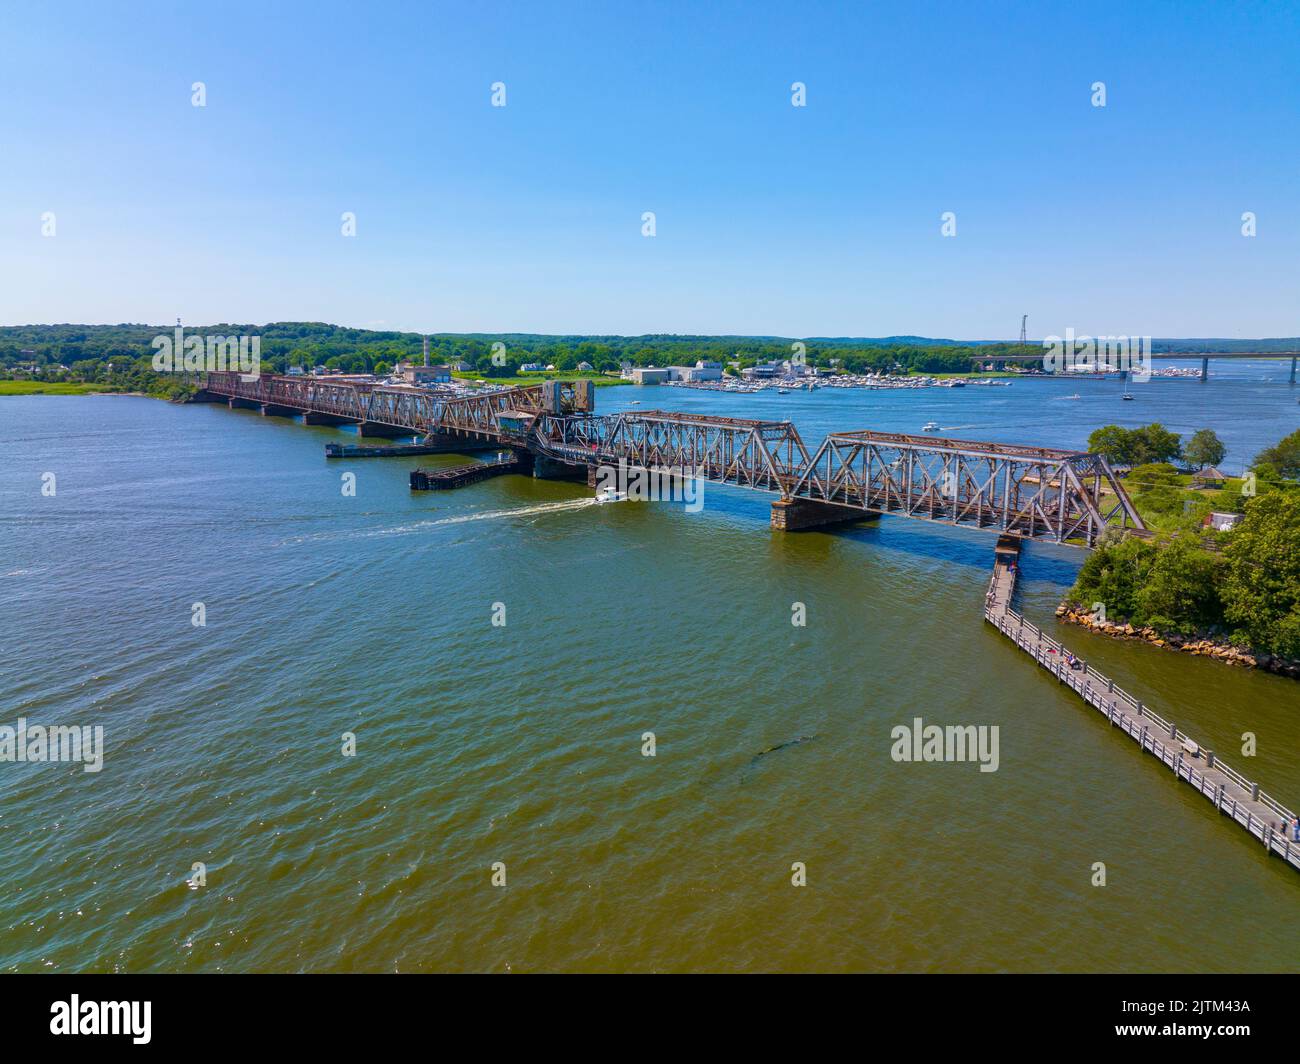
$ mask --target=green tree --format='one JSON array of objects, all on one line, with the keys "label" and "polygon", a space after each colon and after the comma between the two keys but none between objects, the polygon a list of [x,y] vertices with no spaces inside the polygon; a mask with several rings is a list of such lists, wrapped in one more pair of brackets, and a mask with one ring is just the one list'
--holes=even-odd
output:
[{"label": "green tree", "polygon": [[1177,434],[1167,430],[1157,422],[1133,430],[1135,437],[1135,464],[1168,462],[1179,458],[1182,453],[1181,439]]},{"label": "green tree", "polygon": [[1255,497],[1246,505],[1243,519],[1226,537],[1226,571],[1221,590],[1226,617],[1255,648],[1293,658],[1300,658],[1300,494],[1277,491]]},{"label": "green tree", "polygon": [[1101,455],[1113,464],[1130,464],[1133,460],[1133,447],[1131,431],[1116,425],[1107,425],[1093,431],[1088,438],[1087,446],[1090,453]]},{"label": "green tree", "polygon": [[1300,428],[1284,438],[1275,445],[1262,451],[1255,459],[1255,466],[1267,465],[1273,468],[1281,476],[1288,479],[1300,479]]},{"label": "green tree", "polygon": [[1178,538],[1159,548],[1144,583],[1137,593],[1138,612],[1143,622],[1160,630],[1189,634],[1222,623],[1223,610],[1218,589],[1223,558],[1200,548],[1190,539]]},{"label": "green tree", "polygon": [[1207,466],[1216,466],[1223,461],[1228,449],[1216,434],[1211,429],[1200,429],[1193,434],[1184,449],[1184,458],[1188,465],[1197,469]]},{"label": "green tree", "polygon": [[1151,463],[1132,467],[1126,479],[1126,483],[1142,487],[1151,487],[1161,485],[1177,485],[1179,476],[1177,468],[1169,463]]},{"label": "green tree", "polygon": [[1091,453],[1100,454],[1112,463],[1136,465],[1167,462],[1180,457],[1182,450],[1181,441],[1177,434],[1170,432],[1157,422],[1134,429],[1126,429],[1117,425],[1107,425],[1094,431],[1088,438],[1088,448]]},{"label": "green tree", "polygon": [[1149,541],[1128,537],[1119,543],[1096,548],[1086,559],[1080,570],[1070,597],[1088,609],[1097,601],[1103,604],[1109,619],[1140,618],[1139,594],[1153,565],[1158,548]]}]

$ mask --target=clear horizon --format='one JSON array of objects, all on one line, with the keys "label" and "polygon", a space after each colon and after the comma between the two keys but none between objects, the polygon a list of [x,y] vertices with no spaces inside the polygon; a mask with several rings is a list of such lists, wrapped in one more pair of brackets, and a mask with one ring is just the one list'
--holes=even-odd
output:
[{"label": "clear horizon", "polygon": [[[1298,211],[1300,11],[1165,4],[1010,10],[941,4],[919,11],[840,11],[831,6],[646,4],[614,10],[498,5],[485,10],[393,4],[357,12],[338,4],[184,10],[148,2],[120,11],[90,4],[10,9],[0,129],[11,158],[0,180],[0,324],[321,321],[357,328],[432,333],[1014,339],[1027,312],[1029,337],[1077,333],[1225,339],[1287,338],[1300,334],[1293,272],[1300,247]],[[806,107],[791,106],[793,83],[805,85]],[[356,236],[342,236],[343,212],[355,214]],[[956,214],[956,236],[940,235],[947,211]],[[655,212],[655,236],[642,236],[645,211]],[[194,82],[204,83],[205,107],[192,106]],[[1093,106],[1097,81],[1105,83],[1106,107]],[[504,83],[505,107],[492,106],[495,83]],[[1243,213],[1254,214],[1255,236],[1243,236]]]}]

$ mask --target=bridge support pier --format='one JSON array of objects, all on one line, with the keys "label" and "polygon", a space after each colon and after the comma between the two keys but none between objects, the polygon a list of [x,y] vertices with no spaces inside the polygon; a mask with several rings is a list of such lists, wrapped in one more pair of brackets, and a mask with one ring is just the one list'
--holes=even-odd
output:
[{"label": "bridge support pier", "polygon": [[254,401],[240,398],[230,397],[226,400],[230,409],[259,409],[261,404]]},{"label": "bridge support pier", "polygon": [[423,447],[436,448],[432,453],[467,454],[503,450],[503,444],[448,433],[430,433],[420,438],[419,445]]},{"label": "bridge support pier", "polygon": [[863,511],[838,505],[804,499],[778,499],[771,504],[770,522],[773,529],[790,532],[865,519],[871,515]]},{"label": "bridge support pier", "polygon": [[358,436],[368,438],[408,438],[414,435],[411,429],[370,422],[361,422],[357,424]]},{"label": "bridge support pier", "polygon": [[273,404],[262,404],[260,408],[262,416],[296,417],[300,412],[299,410],[289,407]]},{"label": "bridge support pier", "polygon": [[1200,381],[1205,382],[1208,380],[1208,367],[1209,361],[1208,357],[1203,357],[1202,361]]},{"label": "bridge support pier", "polygon": [[355,424],[355,419],[337,416],[330,414],[308,411],[303,414],[303,424],[310,426],[333,426]]},{"label": "bridge support pier", "polygon": [[535,454],[533,458],[532,476],[537,479],[563,480],[587,478],[591,476],[586,465],[574,465],[556,460],[545,455]]},{"label": "bridge support pier", "polygon": [[1292,357],[1289,383],[1293,385],[1297,383],[1297,356]]}]

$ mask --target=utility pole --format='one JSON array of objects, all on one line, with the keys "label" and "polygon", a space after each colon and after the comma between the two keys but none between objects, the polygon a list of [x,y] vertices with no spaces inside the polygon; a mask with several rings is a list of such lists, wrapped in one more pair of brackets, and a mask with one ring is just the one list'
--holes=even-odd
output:
[{"label": "utility pole", "polygon": [[1025,346],[1027,343],[1027,314],[1022,316],[1022,322],[1019,342],[1021,346]]}]

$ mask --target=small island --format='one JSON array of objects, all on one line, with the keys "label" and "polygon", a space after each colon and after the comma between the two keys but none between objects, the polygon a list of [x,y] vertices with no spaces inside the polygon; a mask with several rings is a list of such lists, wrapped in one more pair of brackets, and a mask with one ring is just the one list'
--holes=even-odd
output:
[{"label": "small island", "polygon": [[1152,534],[1140,535],[1109,529],[1081,567],[1076,582],[1056,612],[1061,619],[1121,638],[1136,638],[1189,653],[1300,678],[1300,429],[1255,456],[1242,477],[1228,477],[1219,471],[1227,451],[1212,431],[1200,429],[1185,444],[1157,422],[1131,430],[1110,424],[1093,432],[1088,447],[1113,463]]}]

